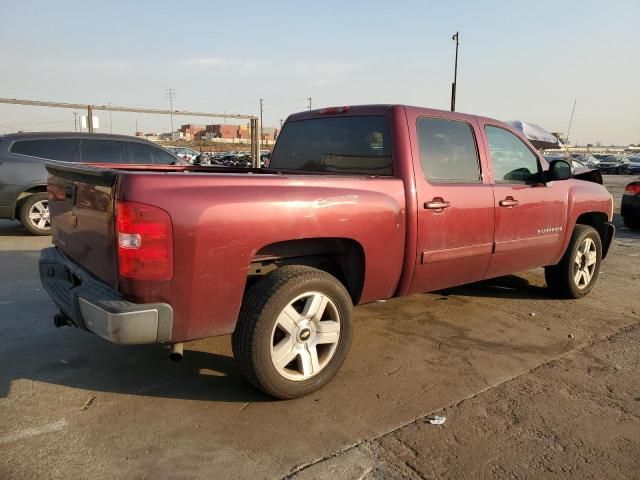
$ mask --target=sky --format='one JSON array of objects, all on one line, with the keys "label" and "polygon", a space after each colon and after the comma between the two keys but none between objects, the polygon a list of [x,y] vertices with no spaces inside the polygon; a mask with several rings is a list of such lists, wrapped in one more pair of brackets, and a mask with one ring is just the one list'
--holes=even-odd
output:
[{"label": "sky", "polygon": [[[460,32],[457,110],[504,120],[519,119],[535,123],[550,131],[567,132],[575,99],[576,106],[570,134],[571,142],[614,144],[640,143],[640,0],[578,1],[376,1],[197,1],[59,1],[0,0],[0,97],[81,103],[168,108],[165,88],[175,88],[174,108],[180,110],[259,114],[259,98],[264,98],[264,126],[277,126],[288,114],[308,108],[308,96],[314,107],[375,103],[409,104],[442,109],[449,109],[455,49],[452,33]],[[0,134],[18,130],[74,130],[72,110],[0,105]],[[110,126],[108,113],[100,113],[100,131],[133,134],[136,124],[143,131],[170,131],[169,118],[155,115],[113,113]],[[203,119],[177,117],[175,123],[203,123]]]}]

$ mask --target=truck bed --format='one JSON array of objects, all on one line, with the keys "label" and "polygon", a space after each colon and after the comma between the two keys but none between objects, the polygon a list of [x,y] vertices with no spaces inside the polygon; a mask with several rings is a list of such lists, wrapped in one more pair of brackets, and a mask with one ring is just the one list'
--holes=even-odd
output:
[{"label": "truck bed", "polygon": [[[286,242],[292,239],[336,239],[336,249],[346,248],[341,239],[351,239],[367,258],[373,258],[377,261],[367,265],[364,285],[355,300],[359,303],[393,296],[400,278],[405,250],[405,196],[403,182],[400,178],[333,174],[304,174],[299,172],[170,166],[107,168],[83,166],[50,162],[47,166],[49,173],[50,204],[55,245],[66,255],[122,294],[128,300],[139,303],[166,302],[174,308],[173,341],[200,338],[232,332],[252,263],[286,251]],[[114,213],[118,201],[129,201],[156,206],[167,212],[171,218],[173,241],[173,276],[167,281],[133,281],[118,275]]]}]

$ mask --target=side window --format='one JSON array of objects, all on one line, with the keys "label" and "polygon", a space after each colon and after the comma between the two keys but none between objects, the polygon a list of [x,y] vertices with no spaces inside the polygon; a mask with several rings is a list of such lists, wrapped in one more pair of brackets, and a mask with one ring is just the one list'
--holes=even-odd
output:
[{"label": "side window", "polygon": [[89,163],[128,163],[125,159],[121,142],[110,140],[88,139],[82,139],[82,162]]},{"label": "side window", "polygon": [[78,161],[79,153],[79,140],[75,139],[41,139],[37,140],[32,140],[16,141],[11,147],[11,152],[14,153],[45,159],[74,162]]},{"label": "side window", "polygon": [[496,183],[533,183],[540,180],[540,173],[538,159],[524,143],[516,136],[510,132],[502,128],[491,126],[486,126],[485,129],[489,143]]},{"label": "side window", "polygon": [[163,149],[140,143],[129,143],[132,163],[137,164],[173,164],[176,160],[172,155],[165,151]]},{"label": "side window", "polygon": [[471,126],[465,122],[436,118],[422,117],[417,120],[417,131],[422,169],[427,179],[434,182],[458,183],[481,182],[479,159],[476,144]]}]

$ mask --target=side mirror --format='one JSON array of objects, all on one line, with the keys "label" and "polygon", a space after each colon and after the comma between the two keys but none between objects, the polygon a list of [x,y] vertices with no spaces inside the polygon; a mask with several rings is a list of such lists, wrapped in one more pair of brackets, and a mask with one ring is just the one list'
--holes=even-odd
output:
[{"label": "side mirror", "polygon": [[550,163],[548,171],[546,173],[546,177],[547,181],[553,181],[566,180],[572,178],[572,167],[567,161],[560,159],[551,162]]}]

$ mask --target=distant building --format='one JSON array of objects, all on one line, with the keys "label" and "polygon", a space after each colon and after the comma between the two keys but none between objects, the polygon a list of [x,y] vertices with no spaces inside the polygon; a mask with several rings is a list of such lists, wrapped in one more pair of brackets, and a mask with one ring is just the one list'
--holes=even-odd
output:
[{"label": "distant building", "polygon": [[187,124],[180,127],[179,132],[182,133],[181,137],[184,137],[185,140],[191,140],[199,138],[205,134],[206,128],[204,125]]}]

